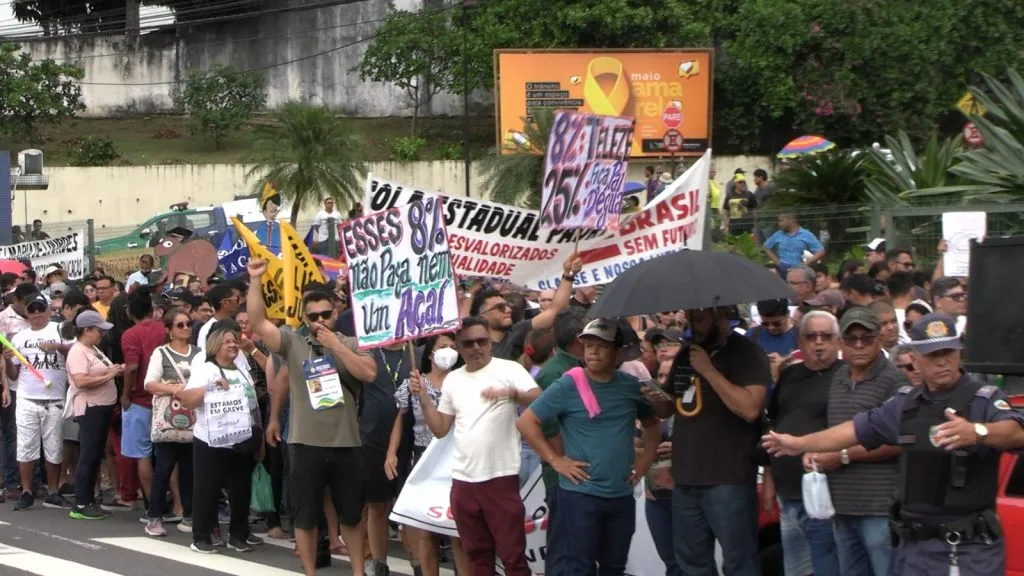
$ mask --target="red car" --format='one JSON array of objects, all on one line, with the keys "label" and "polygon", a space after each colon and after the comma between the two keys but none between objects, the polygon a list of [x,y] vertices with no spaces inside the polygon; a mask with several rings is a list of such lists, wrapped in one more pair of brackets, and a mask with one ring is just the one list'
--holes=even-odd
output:
[{"label": "red car", "polygon": [[[1004,532],[1004,539],[1006,543],[1006,576],[1024,576],[1024,459],[1018,454],[1007,453],[1002,456],[996,509]],[[1012,406],[1018,410],[1024,409],[1024,395],[1010,397]]]}]

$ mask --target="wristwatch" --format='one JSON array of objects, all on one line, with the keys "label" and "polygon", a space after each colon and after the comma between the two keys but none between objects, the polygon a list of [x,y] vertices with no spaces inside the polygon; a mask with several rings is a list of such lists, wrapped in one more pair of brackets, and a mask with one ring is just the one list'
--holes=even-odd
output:
[{"label": "wristwatch", "polygon": [[977,444],[983,445],[988,435],[988,428],[983,424],[979,423],[975,423],[974,428],[977,438]]},{"label": "wristwatch", "polygon": [[842,465],[849,465],[850,461],[849,454],[847,449],[842,449],[840,452],[840,461]]}]

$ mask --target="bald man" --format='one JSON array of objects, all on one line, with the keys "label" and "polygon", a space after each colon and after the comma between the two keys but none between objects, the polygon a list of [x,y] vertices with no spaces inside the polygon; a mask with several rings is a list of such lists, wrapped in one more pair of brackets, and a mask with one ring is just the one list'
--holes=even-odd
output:
[{"label": "bald man", "polygon": [[555,293],[555,290],[544,290],[539,293],[538,302],[541,311],[547,310],[551,307]]}]

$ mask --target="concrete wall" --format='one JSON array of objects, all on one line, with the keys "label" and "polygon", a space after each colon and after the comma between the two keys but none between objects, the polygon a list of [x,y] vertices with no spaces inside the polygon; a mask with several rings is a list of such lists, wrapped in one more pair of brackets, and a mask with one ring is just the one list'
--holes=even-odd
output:
[{"label": "concrete wall", "polygon": [[[195,206],[221,203],[248,193],[250,183],[245,178],[247,167],[243,165],[167,165],[132,167],[55,167],[47,169],[50,185],[47,191],[15,191],[14,222],[22,225],[25,218],[24,198],[28,198],[28,220],[40,218],[50,227],[62,222],[71,223],[94,218],[97,237],[102,238],[121,234],[152,216],[167,210],[171,204],[186,201]],[[384,179],[455,195],[464,194],[464,164],[452,161],[406,163],[390,162],[370,163],[370,170]],[[749,172],[758,167],[770,168],[769,158],[752,156],[716,157],[717,180],[723,184],[736,167],[742,167]],[[630,165],[630,180],[642,181],[645,162],[636,161]],[[471,196],[481,197],[480,177],[475,170],[471,180]],[[302,213],[300,220],[311,219],[312,214]]]},{"label": "concrete wall", "polygon": [[[135,41],[121,36],[39,39],[20,43],[34,59],[48,58],[79,63],[84,69],[83,94],[87,109],[82,116],[104,117],[128,114],[172,112],[172,88],[192,69],[207,69],[216,64],[228,64],[240,69],[264,70],[268,91],[268,106],[273,108],[293,99],[323,104],[355,116],[411,116],[412,106],[405,93],[388,85],[362,81],[356,71],[371,36],[389,11],[387,0],[368,0],[326,8],[290,12],[145,34]],[[462,99],[439,94],[423,114],[447,115],[462,112]],[[422,10],[424,0],[398,0],[397,9]],[[472,99],[476,105],[490,112],[490,94],[481,94]],[[303,0],[290,0],[295,5]]]}]

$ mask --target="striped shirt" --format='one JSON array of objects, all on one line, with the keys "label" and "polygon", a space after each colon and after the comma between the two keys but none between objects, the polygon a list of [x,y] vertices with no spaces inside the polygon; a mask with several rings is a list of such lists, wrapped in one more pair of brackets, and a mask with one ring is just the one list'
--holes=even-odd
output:
[{"label": "striped shirt", "polygon": [[[889,514],[890,504],[896,493],[899,474],[899,457],[876,462],[855,462],[828,473],[829,490],[836,513],[857,516],[884,516]],[[828,425],[831,427],[853,419],[854,415],[880,406],[897,393],[900,387],[910,384],[906,377],[881,354],[869,370],[864,380],[853,383],[849,366],[843,366],[836,371],[830,387],[828,406]]]}]

